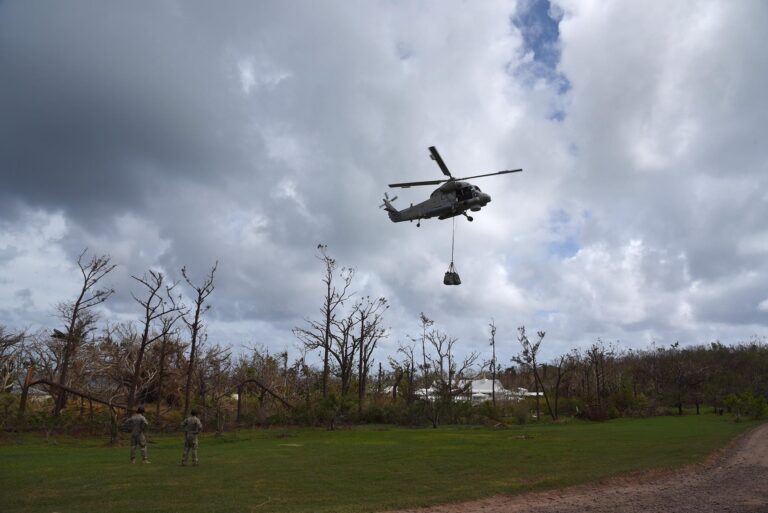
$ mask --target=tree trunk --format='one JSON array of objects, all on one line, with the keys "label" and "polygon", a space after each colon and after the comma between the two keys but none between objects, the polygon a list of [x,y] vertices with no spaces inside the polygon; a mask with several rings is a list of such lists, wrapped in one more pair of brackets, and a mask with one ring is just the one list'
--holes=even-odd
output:
[{"label": "tree trunk", "polygon": [[[62,387],[66,385],[70,356],[71,349],[70,348],[70,341],[68,337],[65,348],[65,352],[60,375],[59,383]],[[55,401],[54,412],[53,411],[54,416],[58,417],[61,411],[66,405],[67,398],[66,397],[66,391],[62,388],[60,388],[59,393]]]},{"label": "tree trunk", "polygon": [[31,365],[28,369],[24,384],[22,388],[22,392],[18,412],[18,419],[20,423],[23,418],[25,411],[28,398],[28,394],[29,388],[33,378],[34,372],[34,366]]},{"label": "tree trunk", "polygon": [[241,419],[242,407],[243,392],[244,386],[240,384],[237,388],[238,399],[237,399],[236,422],[238,422],[239,423]]},{"label": "tree trunk", "polygon": [[160,352],[160,356],[158,378],[157,393],[156,412],[156,416],[159,421],[160,418],[160,412],[161,404],[163,397],[163,382],[165,367],[165,354],[167,341],[167,337],[163,336]]},{"label": "tree trunk", "polygon": [[365,318],[361,316],[360,325],[360,331],[359,354],[358,361],[359,359],[358,372],[358,413],[362,413],[362,407],[364,398],[366,381],[365,370]]},{"label": "tree trunk", "polygon": [[141,368],[146,347],[146,342],[148,335],[148,326],[147,326],[143,335],[142,341],[139,348],[134,366],[134,370],[129,391],[127,403],[129,410],[133,409],[135,402],[135,396],[140,378]]},{"label": "tree trunk", "polygon": [[200,307],[199,304],[196,310],[195,319],[192,328],[192,335],[190,351],[190,355],[187,372],[185,388],[184,418],[188,417],[190,407],[191,382],[194,369],[196,345],[197,341],[199,317],[200,313]]},{"label": "tree trunk", "polygon": [[117,443],[119,438],[118,421],[117,413],[114,408],[110,407],[109,409],[110,417],[110,444],[114,445]]},{"label": "tree trunk", "polygon": [[535,379],[535,383],[536,403],[536,408],[537,422],[541,421],[540,420],[540,403],[539,388],[538,381],[534,375]]},{"label": "tree trunk", "polygon": [[326,324],[324,340],[324,348],[322,380],[322,394],[323,398],[327,398],[328,392],[329,366],[329,355],[330,333],[330,312],[328,311],[326,318]]}]

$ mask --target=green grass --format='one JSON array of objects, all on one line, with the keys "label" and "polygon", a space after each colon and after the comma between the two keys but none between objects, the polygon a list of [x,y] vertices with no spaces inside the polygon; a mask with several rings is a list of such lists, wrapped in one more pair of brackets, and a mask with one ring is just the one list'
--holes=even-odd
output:
[{"label": "green grass", "polygon": [[363,428],[339,431],[278,429],[236,432],[220,438],[205,435],[200,442],[201,467],[180,467],[181,437],[157,437],[149,447],[150,465],[128,465],[128,447],[107,447],[103,440],[58,439],[55,444],[33,437],[6,440],[0,447],[0,503],[2,512],[46,512],[71,513],[139,511],[144,512],[360,512],[426,505],[575,484],[625,472],[676,466],[698,461],[753,424],[736,423],[714,414],[591,423],[579,422],[557,425],[532,425],[503,430],[448,427],[437,429]]}]

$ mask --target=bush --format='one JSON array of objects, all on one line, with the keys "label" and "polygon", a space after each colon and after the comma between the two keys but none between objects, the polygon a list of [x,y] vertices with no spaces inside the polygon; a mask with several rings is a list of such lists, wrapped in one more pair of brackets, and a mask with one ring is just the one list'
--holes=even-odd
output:
[{"label": "bush", "polygon": [[594,421],[605,421],[610,418],[608,408],[604,405],[592,404],[586,406],[583,412],[583,417],[589,420]]},{"label": "bush", "polygon": [[585,409],[585,402],[579,397],[564,397],[559,399],[558,410],[558,414],[560,417],[567,416],[575,416],[573,417],[581,416]]},{"label": "bush", "polygon": [[610,418],[617,418],[618,416],[629,415],[635,412],[637,408],[637,401],[635,397],[630,383],[626,379],[621,382],[620,388],[609,397],[609,407],[608,414]]},{"label": "bush", "polygon": [[8,393],[0,393],[0,428],[4,428],[12,423],[18,411],[19,397]]},{"label": "bush", "polygon": [[523,400],[518,402],[513,403],[511,410],[512,416],[518,424],[526,424],[529,420],[531,415],[529,406],[528,402]]},{"label": "bush", "polygon": [[755,396],[750,390],[739,395],[732,394],[725,398],[725,404],[734,415],[737,421],[743,416],[754,420],[758,420],[764,418],[768,412],[768,404],[764,396]]},{"label": "bush", "polygon": [[502,407],[498,405],[495,407],[492,401],[485,401],[475,407],[475,413],[482,420],[500,421],[502,413]]}]

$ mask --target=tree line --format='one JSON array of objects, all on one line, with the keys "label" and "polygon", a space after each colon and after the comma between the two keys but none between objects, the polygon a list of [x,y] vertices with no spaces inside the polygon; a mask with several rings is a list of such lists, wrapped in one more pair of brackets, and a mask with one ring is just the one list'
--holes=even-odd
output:
[{"label": "tree line", "polygon": [[[158,424],[173,425],[194,406],[220,431],[233,426],[295,423],[333,427],[339,423],[376,422],[437,426],[442,423],[557,421],[566,416],[599,420],[627,416],[713,412],[758,418],[765,414],[768,391],[768,348],[760,338],[732,345],[715,342],[702,346],[653,345],[643,350],[621,349],[619,344],[598,340],[588,348],[573,350],[548,361],[540,361],[546,333],[539,330],[533,338],[522,325],[515,334],[499,334],[492,318],[487,329],[491,359],[483,360],[478,352],[462,350],[457,340],[422,312],[414,322],[414,334],[399,342],[396,352],[378,361],[373,357],[381,340],[391,336],[384,319],[390,303],[383,297],[360,296],[354,293],[354,268],[340,266],[324,245],[318,245],[316,256],[321,263],[323,291],[318,312],[293,329],[300,351],[292,361],[287,351],[274,353],[264,346],[254,346],[238,354],[208,338],[205,322],[218,266],[215,262],[201,281],[193,282],[184,266],[179,282],[170,282],[161,272],[151,269],[133,277],[137,321],[113,322],[100,319],[96,307],[110,298],[115,290],[102,285],[116,266],[108,255],[86,256],[85,250],[76,261],[81,285],[73,298],[57,304],[59,328],[27,333],[0,326],[0,427],[17,429],[42,427],[62,429],[85,424],[97,430],[107,417],[114,432],[116,411],[129,411],[142,404]],[[471,381],[480,378],[491,379],[493,391],[489,401],[471,401]],[[508,393],[528,389],[528,395]]]}]

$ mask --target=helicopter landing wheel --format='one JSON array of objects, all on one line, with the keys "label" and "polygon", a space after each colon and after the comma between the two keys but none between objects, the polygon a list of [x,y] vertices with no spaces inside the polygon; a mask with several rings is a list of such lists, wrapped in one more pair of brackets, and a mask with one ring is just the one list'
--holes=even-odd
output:
[{"label": "helicopter landing wheel", "polygon": [[467,221],[471,222],[473,221],[473,217],[468,215],[468,213],[467,215],[465,211],[464,216],[469,220]]}]

